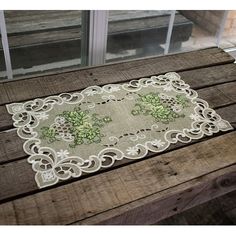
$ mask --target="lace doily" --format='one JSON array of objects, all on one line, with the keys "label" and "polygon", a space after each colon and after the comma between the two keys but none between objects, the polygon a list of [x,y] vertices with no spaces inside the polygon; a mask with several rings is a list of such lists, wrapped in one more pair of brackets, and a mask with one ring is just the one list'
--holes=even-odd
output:
[{"label": "lace doily", "polygon": [[193,90],[174,71],[163,75],[134,80],[124,84],[109,84],[102,87],[96,86],[89,87],[80,92],[66,93],[41,99],[40,98],[22,103],[15,103],[7,105],[7,110],[12,116],[18,135],[25,140],[23,147],[25,152],[29,155],[28,162],[32,164],[32,168],[36,172],[35,179],[40,188],[55,184],[59,181],[81,176],[83,172],[91,173],[103,168],[111,167],[115,162],[124,158],[133,159],[139,159],[145,157],[149,151],[157,153],[163,151],[169,147],[171,143],[182,142],[186,143],[194,139],[200,139],[205,135],[209,136],[217,132],[233,129],[228,121],[222,119],[214,110],[209,107],[207,102],[199,98],[197,92]]}]

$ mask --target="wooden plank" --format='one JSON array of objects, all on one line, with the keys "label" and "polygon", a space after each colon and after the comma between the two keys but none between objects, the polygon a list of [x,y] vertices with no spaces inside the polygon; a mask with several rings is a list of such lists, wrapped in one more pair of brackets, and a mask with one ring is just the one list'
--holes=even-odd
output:
[{"label": "wooden plank", "polygon": [[221,114],[221,117],[229,121],[234,128],[236,128],[236,118],[235,120],[236,114],[236,104],[233,105],[228,107],[224,107],[219,109],[217,109],[217,112],[220,116]]},{"label": "wooden plank", "polygon": [[236,101],[236,83],[231,82],[231,83],[219,85],[217,87],[218,91],[219,89],[222,94],[223,92],[225,96],[226,96],[233,101]]},{"label": "wooden plank", "polygon": [[230,193],[219,198],[218,201],[219,199],[221,209],[225,212],[230,210],[236,208],[236,191],[234,191]]},{"label": "wooden plank", "polygon": [[[85,225],[97,224],[108,225],[129,225],[158,224],[156,222],[176,214],[181,214],[181,212],[203,203],[230,192],[235,189],[236,169],[235,165],[214,172],[202,177],[190,181],[153,195],[144,199],[139,200],[127,205],[122,206],[88,218],[84,220],[72,223],[74,224]],[[229,185],[225,184],[226,181],[230,181]]]},{"label": "wooden plank", "polygon": [[[45,31],[51,31],[55,29],[59,29],[77,27],[81,27],[81,11],[5,11],[5,15],[8,28],[8,32],[9,36],[19,34],[29,34],[30,32]],[[118,23],[119,27],[119,31],[123,31],[134,30],[141,28],[154,27],[159,27],[163,26],[168,27],[168,20],[170,16],[170,11],[109,11],[109,27],[111,32],[115,32],[117,27],[113,27],[113,23]],[[187,23],[191,22],[187,18],[176,12],[176,17],[175,24]],[[147,20],[151,20],[151,22],[147,22]]]},{"label": "wooden plank", "polygon": [[[69,224],[75,222],[80,221],[106,211],[113,209],[113,217],[122,214],[125,210],[126,214],[119,220],[129,223],[129,211],[133,208],[133,204],[138,203],[135,208],[142,205],[138,212],[142,212],[143,216],[147,216],[150,212],[151,207],[145,207],[150,201],[145,202],[146,198],[154,196],[152,201],[158,201],[168,194],[161,194],[164,190],[168,192],[175,186],[168,204],[159,204],[159,214],[168,211],[178,212],[203,200],[236,189],[236,172],[235,167],[236,161],[235,157],[236,147],[236,132],[232,132],[227,134],[202,142],[145,160],[72,183],[8,202],[0,205],[0,224]],[[194,196],[186,194],[183,202],[178,205],[179,193],[187,192],[195,192]],[[101,217],[98,222],[103,222],[107,219]],[[6,178],[7,184],[13,185]],[[173,208],[174,203],[179,206]],[[118,207],[123,209],[119,211]],[[151,216],[146,218],[150,220]]]},{"label": "wooden plank", "polygon": [[[218,85],[197,90],[200,98],[204,99],[204,100],[208,101],[210,107],[215,108],[233,104],[236,103],[236,98],[233,97],[236,92],[236,80],[235,82],[227,83],[222,85]],[[16,130],[11,130],[7,132],[0,132],[0,164],[10,161],[13,161],[21,158],[25,158],[27,157],[22,148],[24,141],[24,140],[19,138],[16,133]],[[228,89],[229,93],[224,92],[220,92],[222,88],[227,91]],[[231,112],[232,115],[235,112]]]},{"label": "wooden plank", "polygon": [[8,32],[9,36],[19,34],[19,33],[23,34],[31,32],[42,31],[49,31],[53,29],[76,26],[81,26],[81,11],[13,11],[15,12],[9,11],[5,11],[6,22],[8,26]]},{"label": "wooden plank", "polygon": [[[32,45],[48,44],[49,43],[74,39],[81,39],[81,29],[75,28],[67,28],[62,30],[60,29],[56,30],[56,29],[52,32],[46,32],[42,31],[35,33],[24,35],[13,35],[8,38],[10,47],[12,48],[15,47],[19,47],[23,45],[27,46]],[[80,40],[78,40],[78,45],[76,46],[80,47]]]},{"label": "wooden plank", "polygon": [[[228,83],[205,88],[197,90],[200,97],[205,100],[209,102],[210,107],[214,109],[218,107],[220,107],[236,103],[236,97],[233,97],[236,92],[236,82],[230,82],[232,83]],[[11,161],[27,157],[22,148],[24,141],[17,136],[16,130],[10,130],[6,132],[0,132],[0,164]],[[229,113],[227,109],[227,114],[231,114],[231,116],[235,114],[235,110],[231,109],[230,113]],[[230,121],[234,122],[231,117]],[[226,90],[222,92],[221,93],[222,90]],[[224,119],[224,115],[223,113],[223,117]]]},{"label": "wooden plank", "polygon": [[[11,54],[13,69],[22,68],[30,68],[39,65],[77,59],[78,61],[81,53],[81,30],[76,28],[77,32],[76,34],[75,29],[67,29],[63,29],[51,32],[42,32],[29,34],[22,36],[22,35],[10,37],[9,41],[10,47],[12,42],[16,44],[16,39],[20,43],[20,47],[11,48]],[[131,50],[142,49],[140,55],[132,56],[125,56],[125,60],[131,57],[143,57],[147,54],[144,53],[146,47],[153,47],[152,55],[160,55],[163,50],[159,45],[165,42],[169,17],[168,15],[166,21],[167,25],[160,28],[149,28],[133,31],[128,31],[124,33],[116,33],[108,36],[107,45],[107,52],[110,53],[116,54],[126,50]],[[186,40],[190,37],[192,29],[192,24],[178,24],[174,26],[172,36],[173,45],[178,43],[180,47],[182,41]],[[0,69],[4,71],[3,51],[0,49]],[[77,64],[77,69],[79,66],[79,61]],[[154,18],[151,20],[157,22]],[[139,38],[139,41],[134,39]],[[114,60],[114,58],[109,60],[110,61]],[[38,44],[34,43],[38,42]]]},{"label": "wooden plank", "polygon": [[[68,40],[70,39],[81,38],[81,11],[34,11],[35,13],[28,11],[18,12],[20,11],[6,11],[5,14],[8,27],[9,42],[11,47],[26,45],[31,45],[36,43],[51,42],[61,40],[56,36],[64,34],[63,38]],[[124,33],[128,33],[129,37],[134,33],[138,31],[141,33],[141,31],[149,32],[152,28],[158,30],[161,28],[165,28],[165,32],[168,27],[170,12],[168,11],[110,11],[109,15],[108,34],[111,35]],[[182,34],[179,32],[173,36],[181,41],[188,39],[192,30],[192,22],[180,14],[177,13],[175,18],[174,29],[182,27],[184,30]],[[165,38],[165,34],[158,34],[157,37]],[[48,38],[44,37],[48,34]]]},{"label": "wooden plank", "polygon": [[12,128],[13,126],[12,116],[8,113],[6,107],[4,106],[0,106],[0,131]]},{"label": "wooden plank", "polygon": [[193,70],[183,71],[179,73],[184,81],[190,85],[192,89],[197,89],[218,84],[232,82],[236,80],[236,65],[232,63],[230,64],[221,65],[209,67]]},{"label": "wooden plank", "polygon": [[[34,174],[35,174],[32,170],[30,165],[26,161],[27,156],[22,149],[23,140],[18,137],[16,133],[11,135],[8,131],[6,136],[4,131],[2,134],[2,142],[0,151],[1,155],[1,163],[5,163],[10,161],[13,163],[0,165],[1,172],[0,173],[0,181],[2,178],[3,184],[0,183],[1,189],[4,190],[0,196],[0,200],[7,198],[12,197],[18,194],[24,194],[30,191],[33,191],[37,189],[34,179]],[[216,112],[220,114],[222,118],[228,120],[236,129],[236,104],[228,106],[217,109],[216,108]],[[190,144],[178,143],[170,146],[165,152],[189,145]],[[124,159],[124,160],[115,163],[115,165],[111,168],[115,168],[134,161]],[[27,184],[23,181],[22,183],[17,176],[21,176],[22,169],[23,170],[28,179]],[[153,156],[155,154],[149,153],[146,158]],[[7,178],[9,181],[9,185],[5,181],[7,173]],[[196,142],[203,141],[203,139],[193,141],[191,142]],[[74,178],[65,182],[63,183],[74,181]],[[18,159],[23,159],[16,162],[12,162]],[[10,183],[14,183],[14,186],[10,185]],[[205,141],[208,138],[204,138]],[[222,133],[216,134],[218,135]],[[7,144],[4,143],[7,142]]]},{"label": "wooden plank", "polygon": [[0,82],[0,102],[1,100],[0,104],[4,103],[2,104],[4,104],[8,102],[9,100],[8,96],[3,84]]},{"label": "wooden plank", "polygon": [[24,140],[19,138],[15,129],[7,132],[0,132],[0,164],[4,163],[5,162],[16,160],[23,157],[27,157],[27,156],[23,149]]},{"label": "wooden plank", "polygon": [[[134,18],[133,20],[131,16],[128,20],[118,20],[114,21],[111,19],[108,25],[108,31],[109,35],[111,35],[123,33],[128,33],[140,31],[146,31],[150,29],[154,29],[158,30],[160,28],[166,28],[166,31],[167,30],[170,17],[170,13],[169,15],[165,14],[167,15],[155,16],[147,17],[144,19]],[[174,26],[179,25],[192,25],[191,21],[179,14],[176,14],[174,25]],[[189,34],[186,35],[189,37]],[[191,34],[191,29],[190,32]]]},{"label": "wooden plank", "polygon": [[[181,72],[179,73],[183,80],[191,86],[191,88],[196,89],[229,82],[236,81],[236,66],[233,64],[227,64],[223,65],[215,66],[212,67],[193,70]],[[13,126],[12,125],[12,120],[5,107],[6,106],[0,106],[0,131],[8,129]],[[88,87],[89,85],[90,81],[86,78],[82,77],[80,78],[81,84],[81,86],[85,86],[87,82]],[[100,81],[92,81],[90,85],[99,85],[106,83],[106,81],[102,80]],[[230,88],[231,93],[231,97],[233,96],[233,92],[232,90],[236,87],[232,86],[232,88]],[[222,88],[221,90],[223,90],[225,94],[229,93]],[[115,80],[114,79],[113,83],[119,82]],[[30,85],[33,86],[34,84]]]},{"label": "wooden plank", "polygon": [[199,97],[207,101],[210,107],[215,108],[228,105],[231,104],[236,103],[236,97],[234,97],[234,95],[236,92],[236,81],[234,82],[232,82],[204,88],[197,90]]},{"label": "wooden plank", "polygon": [[[73,72],[64,73],[55,75],[45,76],[29,79],[6,82],[2,84],[8,95],[8,103],[13,102],[27,100],[37,97],[47,96],[64,92],[79,90],[95,84],[100,85],[108,83],[123,82],[128,80],[151,76],[152,75],[162,74],[169,71],[179,71],[195,69],[203,67],[212,66],[221,64],[225,64],[235,61],[232,57],[221,49],[217,48],[210,48],[208,49],[200,50],[192,52],[183,53],[160,57],[149,58],[140,60],[134,60],[129,62],[125,62],[78,70]],[[0,104],[5,104],[6,100],[0,100]]]},{"label": "wooden plank", "polygon": [[[227,216],[229,216],[226,212],[232,210],[236,207],[235,202],[236,204],[236,191],[234,191],[217,198],[192,208],[186,211],[182,212],[181,213],[160,221],[155,224],[158,225],[179,225],[183,224],[194,225],[233,225],[236,223],[236,219]],[[222,205],[226,205],[228,209],[227,211],[226,211]]]}]

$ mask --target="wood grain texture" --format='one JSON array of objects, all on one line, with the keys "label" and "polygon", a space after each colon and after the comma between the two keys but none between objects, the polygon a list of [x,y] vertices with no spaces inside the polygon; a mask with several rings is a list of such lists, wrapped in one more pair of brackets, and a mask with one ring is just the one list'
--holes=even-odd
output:
[{"label": "wood grain texture", "polygon": [[[3,132],[1,133],[3,136],[0,151],[1,156],[0,175],[0,187],[2,191],[0,193],[0,201],[5,201],[6,199],[39,191],[34,179],[35,174],[30,164],[26,161],[27,156],[22,149],[23,140],[18,137],[16,133],[11,136],[10,132]],[[216,112],[220,114],[223,119],[227,119],[236,129],[236,104],[216,109]],[[130,160],[124,159],[115,163],[114,166],[109,168],[110,170],[116,168],[125,164],[130,164],[138,160]],[[168,152],[177,148],[184,147],[192,144],[187,144],[178,142],[178,143],[172,145],[166,150],[162,153]],[[194,143],[204,141],[212,137],[205,137],[205,138],[191,141]],[[69,182],[77,181],[77,179],[70,179],[63,181],[63,185]],[[146,159],[156,155],[150,152],[146,157]],[[101,172],[103,172],[103,170],[95,173],[92,175],[97,175]],[[90,176],[90,174],[84,174],[84,178]],[[218,133],[217,135],[224,135],[224,133]],[[10,161],[9,163],[4,164],[2,163]]]},{"label": "wood grain texture", "polygon": [[[235,82],[227,83],[213,86],[200,89],[197,90],[200,98],[205,99],[203,100],[209,101],[209,106],[214,109],[224,106],[229,105],[236,103],[236,97],[233,95],[236,94],[236,80]],[[20,158],[24,157],[26,158],[27,156],[23,151],[22,147],[24,142],[24,140],[17,136],[16,130],[10,130],[6,132],[0,132],[0,164],[10,161],[13,161]],[[234,114],[234,111],[231,111],[232,114]],[[7,124],[7,121],[3,123]],[[223,113],[223,117],[224,119],[224,115]]]},{"label": "wood grain texture", "polygon": [[3,105],[4,106],[0,106],[0,131],[8,129],[13,127],[13,124],[12,117],[7,111],[6,107]]},{"label": "wood grain texture", "polygon": [[[227,134],[199,143],[148,159],[85,179],[25,197],[8,202],[0,205],[0,224],[68,224],[79,221],[97,214],[103,212],[123,206],[123,211],[130,211],[131,205],[125,205],[138,200],[144,201],[147,197],[159,192],[166,190],[190,181],[191,182],[186,191],[195,192],[195,195],[186,200],[179,208],[187,210],[187,206],[198,204],[201,199],[217,196],[218,190],[221,194],[236,189],[235,167],[236,161],[235,157],[236,147],[236,132],[232,132]],[[150,208],[142,207],[141,212],[145,216],[149,213]],[[215,181],[211,182],[211,172],[218,172],[214,177]],[[205,184],[199,188],[194,185],[195,182]],[[204,191],[207,187],[208,186],[211,191]],[[175,188],[175,198],[178,191]],[[116,214],[122,214],[116,210]],[[104,222],[100,217],[99,221]],[[160,199],[164,197],[159,195]],[[155,199],[159,198],[155,195]],[[148,212],[144,212],[146,208]],[[196,198],[201,195],[202,197]]]},{"label": "wood grain texture", "polygon": [[[13,35],[22,34],[33,32],[48,31],[52,31],[56,29],[73,28],[81,28],[81,11],[53,11],[55,10],[48,11],[44,11],[38,10],[36,11],[5,11],[5,15],[8,26],[8,32],[9,36]],[[138,29],[142,29],[148,26],[159,27],[163,26],[168,27],[168,19],[170,16],[170,12],[166,11],[146,11],[109,11],[109,32],[117,32],[132,31]],[[177,13],[176,16],[176,20],[175,24],[185,23],[190,22],[185,17]],[[112,25],[115,23],[119,23],[119,30],[118,30]],[[151,24],[146,22],[145,19],[152,19]],[[120,26],[121,22],[124,24]],[[155,19],[159,19],[158,21]],[[139,23],[137,26],[137,22]]]},{"label": "wood grain texture", "polygon": [[[219,133],[217,137],[210,137],[195,141],[187,146],[183,143],[179,143],[171,147],[167,152],[157,155],[153,154],[135,163],[121,163],[108,170],[68,181],[48,189],[38,190],[34,180],[34,172],[26,161],[22,147],[22,142],[13,131],[8,130],[0,133],[0,162],[7,162],[0,165],[0,224],[152,224],[164,218],[236,189],[236,131],[225,133]],[[21,80],[0,83],[0,104],[27,100],[38,97],[43,97],[62,92],[79,90],[91,85],[101,85],[109,83],[125,82],[129,80],[172,71],[180,72],[183,79],[193,88],[198,90],[199,96],[208,101],[211,107],[215,108],[222,118],[228,120],[236,129],[236,117],[235,90],[236,72],[234,64],[228,64],[234,60],[220,49],[213,48],[194,52],[181,54],[143,60],[137,60],[96,67],[55,75],[40,77],[27,80]],[[12,123],[3,105],[0,109],[0,130],[9,129]]]},{"label": "wood grain texture", "polygon": [[3,83],[2,84],[0,80],[0,104],[4,104],[8,102],[9,100],[9,98],[5,89]]},{"label": "wood grain texture", "polygon": [[26,154],[23,149],[24,140],[18,137],[17,133],[15,129],[14,130],[10,130],[5,132],[0,132],[0,164],[9,161],[16,160],[22,157],[26,157]]},{"label": "wood grain texture", "polygon": [[234,105],[224,107],[217,109],[217,113],[224,119],[230,122],[230,123],[234,128],[235,130],[236,128],[236,104],[232,104]]},{"label": "wood grain texture", "polygon": [[236,167],[235,165],[211,173],[205,176],[199,177],[174,187],[149,196],[146,198],[135,201],[130,204],[119,207],[88,218],[81,221],[75,222],[72,224],[89,225],[93,224],[112,225],[131,225],[154,224],[159,224],[154,222],[176,214],[203,203],[234,190],[236,183]]},{"label": "wood grain texture", "polygon": [[99,85],[116,82],[123,82],[128,80],[160,74],[170,71],[181,71],[216,65],[221,64],[225,64],[235,61],[232,57],[219,48],[211,48],[190,52],[170,55],[168,56],[157,57],[131,61],[84,69],[56,75],[44,76],[30,79],[1,83],[8,96],[8,101],[0,98],[0,104],[28,100],[37,97],[42,97],[60,93],[79,90],[95,84]]},{"label": "wood grain texture", "polygon": [[[226,65],[213,66],[211,67],[192,70],[181,72],[179,73],[182,79],[192,87],[190,88],[196,89],[213,86],[214,85],[231,82],[236,81],[236,64],[224,64]],[[7,111],[5,105],[1,105],[0,108],[0,131],[8,129],[12,126],[12,121],[11,117]],[[233,94],[235,90],[235,85],[229,88],[228,88],[226,83],[226,90],[223,86],[221,89],[225,94],[230,93],[230,97],[233,98]],[[87,82],[87,86],[92,85],[96,85],[97,81],[93,81],[93,84],[90,84],[89,79],[85,78],[81,78],[81,86],[85,86]],[[104,84],[107,82],[101,78],[100,84]],[[28,82],[30,86],[34,86],[34,82]],[[115,80],[110,83],[115,83],[119,82],[119,80]],[[203,100],[205,95],[200,94],[198,95],[202,96]],[[35,95],[32,99],[37,97],[35,93]],[[82,87],[77,88],[81,89]],[[227,99],[230,100],[230,98]]]},{"label": "wood grain texture", "polygon": [[155,225],[236,225],[236,210],[235,212],[236,206],[236,191],[233,191],[210,201],[197,206],[168,218],[155,223]]}]

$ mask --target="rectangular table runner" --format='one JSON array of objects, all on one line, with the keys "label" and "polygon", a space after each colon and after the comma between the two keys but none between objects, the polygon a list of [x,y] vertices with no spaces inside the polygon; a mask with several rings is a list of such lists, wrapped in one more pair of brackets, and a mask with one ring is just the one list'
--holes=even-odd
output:
[{"label": "rectangular table runner", "polygon": [[124,159],[139,159],[145,157],[149,151],[156,153],[161,152],[168,148],[170,144],[178,141],[186,143],[194,139],[200,139],[205,135],[209,136],[217,132],[233,129],[229,122],[222,119],[214,110],[210,108],[207,102],[199,98],[197,92],[191,89],[189,85],[184,82],[176,72],[169,72],[164,75],[154,76],[131,81],[123,84],[109,84],[102,87],[96,86],[89,87],[80,92],[66,93],[45,98],[38,98],[27,102],[8,104],[7,109],[11,115],[19,137],[25,140],[23,147],[24,151],[29,155],[28,162],[32,164],[32,168],[36,172],[35,179],[39,188],[56,184],[58,181],[81,176],[83,172],[90,173],[95,172],[102,168],[111,167],[115,162]]}]

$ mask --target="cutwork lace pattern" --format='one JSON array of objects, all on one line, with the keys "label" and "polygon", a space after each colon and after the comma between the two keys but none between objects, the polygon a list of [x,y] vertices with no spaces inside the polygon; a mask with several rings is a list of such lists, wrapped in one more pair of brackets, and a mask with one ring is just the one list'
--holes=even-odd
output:
[{"label": "cutwork lace pattern", "polygon": [[[58,181],[81,176],[83,172],[90,173],[97,171],[102,168],[107,168],[113,165],[115,161],[125,158],[132,159],[140,159],[147,155],[148,151],[159,153],[163,151],[169,147],[171,143],[181,142],[187,143],[194,139],[200,139],[205,135],[210,136],[217,132],[230,130],[232,127],[228,121],[222,119],[214,110],[210,108],[207,102],[199,98],[197,92],[191,89],[180,77],[176,72],[170,72],[164,75],[154,76],[137,80],[133,80],[128,83],[122,84],[110,84],[102,87],[96,86],[89,87],[80,92],[70,93],[63,93],[57,96],[51,96],[40,100],[40,98],[22,103],[15,103],[7,105],[7,110],[12,116],[18,135],[25,140],[23,147],[25,152],[29,155],[28,162],[32,164],[32,168],[36,172],[35,179],[40,188],[56,184]],[[84,130],[88,128],[90,133],[81,135],[82,131],[78,132],[72,136],[70,132],[65,132],[72,129],[71,123],[65,122],[65,119],[69,120],[69,113],[64,113],[64,116],[58,116],[52,126],[47,128],[40,134],[35,129],[39,125],[41,121],[48,119],[55,105],[60,105],[73,104],[78,105],[86,103],[85,98],[100,95],[105,103],[109,101],[138,100],[130,114],[134,116],[149,115],[157,122],[153,126],[143,131],[147,132],[155,130],[164,134],[162,139],[157,138],[153,140],[143,141],[145,135],[139,130],[119,137],[113,136],[109,136],[110,144],[103,144],[103,148],[99,153],[95,153],[85,158],[78,155],[70,155],[69,151],[64,149],[54,150],[50,145],[44,146],[41,145],[42,134],[47,136],[49,143],[59,137],[66,142],[74,141],[77,134],[78,136],[76,145],[81,145],[85,142],[96,142],[101,141],[102,136],[100,132],[97,128],[102,129],[107,123],[112,122],[113,117],[95,117],[93,122],[97,119],[101,122],[100,126],[90,121],[84,120],[82,125]],[[164,129],[160,131],[158,128],[158,122],[172,122],[179,117],[183,116],[181,112],[187,104],[187,100],[194,104],[194,111],[188,116],[191,120],[191,127],[183,127],[180,129]],[[124,150],[120,150],[116,145],[123,136],[127,136],[131,140],[135,141],[139,140],[139,143]],[[149,94],[149,96],[140,96],[137,100],[137,93],[147,86],[162,89],[163,93],[159,94]],[[116,98],[115,93],[121,90],[126,91],[126,95],[120,100]],[[177,94],[175,98],[166,96],[164,91],[173,91]],[[96,102],[89,102],[87,105],[90,110],[96,106]],[[167,107],[162,104],[165,99],[170,100]],[[57,130],[57,133],[52,134],[50,128]],[[86,116],[88,114],[83,114],[78,109],[77,114]],[[64,129],[60,129],[65,125]]]}]

